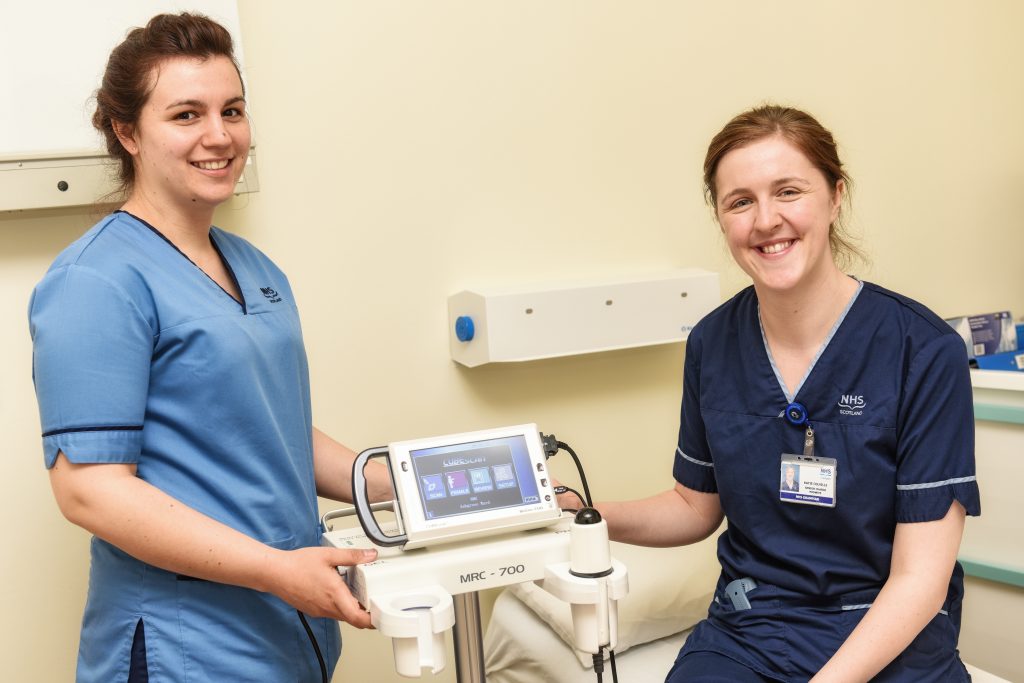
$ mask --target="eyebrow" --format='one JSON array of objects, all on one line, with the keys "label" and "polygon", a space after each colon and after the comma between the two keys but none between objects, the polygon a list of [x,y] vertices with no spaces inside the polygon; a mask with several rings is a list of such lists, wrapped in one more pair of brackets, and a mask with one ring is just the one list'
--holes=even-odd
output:
[{"label": "eyebrow", "polygon": [[[806,186],[810,185],[809,181],[803,178],[795,176],[791,176],[778,179],[772,182],[772,187],[775,188],[785,185],[794,183]],[[728,199],[734,195],[739,194],[749,193],[750,189],[741,187],[734,189],[720,198],[719,203],[724,204]]]},{"label": "eyebrow", "polygon": [[[185,106],[200,108],[204,106],[204,103],[198,100],[192,99],[175,101],[166,107],[167,110]],[[245,103],[245,98],[242,96],[236,96],[229,99],[224,103],[224,107],[241,102]]]}]

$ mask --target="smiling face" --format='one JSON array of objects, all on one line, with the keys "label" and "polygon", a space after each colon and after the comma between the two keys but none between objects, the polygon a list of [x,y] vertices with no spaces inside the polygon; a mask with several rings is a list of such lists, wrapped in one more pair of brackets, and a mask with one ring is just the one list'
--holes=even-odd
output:
[{"label": "smiling face", "polygon": [[840,273],[833,259],[829,239],[830,225],[838,218],[843,190],[842,180],[831,188],[822,172],[812,164],[800,150],[780,136],[771,136],[732,150],[722,157],[714,177],[717,199],[716,214],[734,260],[752,278],[759,293],[789,291],[822,283],[829,277]]},{"label": "smiling face", "polygon": [[153,71],[154,84],[135,127],[118,126],[118,136],[125,148],[133,157],[135,168],[135,183],[130,201],[140,199],[153,206],[192,212],[212,212],[214,207],[231,197],[245,164],[251,139],[241,81],[231,60],[220,55],[206,59],[178,58],[164,60]]}]

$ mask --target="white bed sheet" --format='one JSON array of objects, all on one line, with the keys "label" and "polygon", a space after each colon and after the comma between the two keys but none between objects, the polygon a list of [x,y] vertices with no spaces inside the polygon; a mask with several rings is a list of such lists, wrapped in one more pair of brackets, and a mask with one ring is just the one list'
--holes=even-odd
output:
[{"label": "white bed sheet", "polygon": [[[582,666],[571,648],[543,622],[536,613],[507,591],[498,596],[484,639],[485,667],[487,683],[593,683],[597,680],[593,669]],[[680,633],[631,648],[625,652],[616,655],[617,669],[620,681],[663,681],[690,630]],[[606,661],[604,680],[611,681],[610,669]]]}]

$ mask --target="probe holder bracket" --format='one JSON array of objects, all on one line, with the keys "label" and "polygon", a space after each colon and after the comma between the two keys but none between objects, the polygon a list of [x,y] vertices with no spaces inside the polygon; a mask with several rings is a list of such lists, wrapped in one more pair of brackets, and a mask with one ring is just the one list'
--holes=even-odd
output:
[{"label": "probe holder bracket", "polygon": [[571,573],[569,561],[546,566],[544,578],[535,582],[538,586],[558,599],[570,604],[574,631],[574,639],[577,649],[596,655],[600,649],[614,649],[617,644],[617,602],[629,592],[627,569],[620,561],[612,560],[612,572],[606,576],[594,578],[577,576]]},{"label": "probe holder bracket", "polygon": [[443,670],[446,663],[444,633],[456,623],[452,595],[437,585],[425,585],[415,590],[370,596],[368,606],[373,626],[382,634],[391,638],[396,671],[404,677],[420,677],[422,668],[429,668],[435,674]]}]

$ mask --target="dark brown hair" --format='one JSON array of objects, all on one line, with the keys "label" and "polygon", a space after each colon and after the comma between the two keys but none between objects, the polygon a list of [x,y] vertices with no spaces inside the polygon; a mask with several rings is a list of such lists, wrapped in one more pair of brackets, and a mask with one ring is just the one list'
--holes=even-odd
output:
[{"label": "dark brown hair", "polygon": [[215,56],[223,56],[231,60],[241,80],[240,70],[234,56],[232,37],[223,26],[203,15],[187,13],[155,15],[144,28],[131,28],[123,42],[113,49],[108,60],[101,86],[95,93],[97,106],[92,118],[93,126],[103,134],[108,152],[118,163],[117,176],[120,187],[108,198],[128,196],[135,181],[133,159],[118,139],[113,128],[114,122],[134,127],[155,83],[151,76],[153,71],[163,60],[181,57],[205,59]]},{"label": "dark brown hair", "polygon": [[[765,104],[737,115],[713,138],[708,148],[704,163],[704,195],[717,214],[717,191],[715,176],[720,162],[728,152],[768,137],[779,135],[799,149],[816,168],[821,171],[833,191],[841,180],[845,186],[843,201],[848,203],[852,184],[839,157],[836,143],[831,133],[809,114],[798,109],[770,104]],[[835,222],[830,226],[829,241],[833,257],[842,268],[857,260],[867,263],[867,258],[846,231],[843,214],[841,210]]]}]

